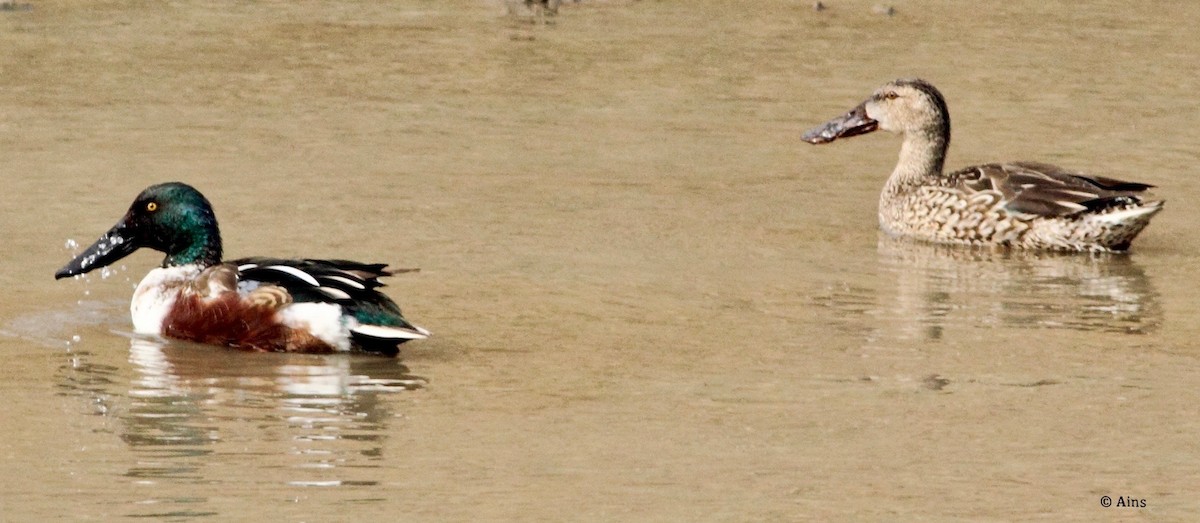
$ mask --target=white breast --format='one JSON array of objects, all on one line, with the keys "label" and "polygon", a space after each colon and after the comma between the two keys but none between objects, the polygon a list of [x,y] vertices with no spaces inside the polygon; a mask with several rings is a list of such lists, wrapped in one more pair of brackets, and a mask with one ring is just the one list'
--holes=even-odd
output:
[{"label": "white breast", "polygon": [[139,284],[134,292],[130,309],[135,332],[145,334],[161,335],[163,322],[185,284],[199,274],[202,269],[197,265],[186,265],[177,267],[157,268],[149,272]]}]

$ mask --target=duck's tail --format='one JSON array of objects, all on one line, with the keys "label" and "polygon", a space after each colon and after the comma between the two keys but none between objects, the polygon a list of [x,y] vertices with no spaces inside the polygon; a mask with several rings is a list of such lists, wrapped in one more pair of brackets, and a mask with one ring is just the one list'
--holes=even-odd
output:
[{"label": "duck's tail", "polygon": [[1149,224],[1152,217],[1162,210],[1164,203],[1163,199],[1143,202],[1114,209],[1108,212],[1099,213],[1089,216],[1088,221],[1092,223],[1094,229],[1099,229],[1098,247],[1112,251],[1124,251],[1128,250],[1132,242]]},{"label": "duck's tail", "polygon": [[1163,209],[1164,200],[1156,200],[1125,207],[1109,212],[1094,215],[1093,219],[1101,223],[1113,226],[1124,225],[1128,226],[1134,224],[1141,223],[1143,227],[1148,224],[1150,219]]}]

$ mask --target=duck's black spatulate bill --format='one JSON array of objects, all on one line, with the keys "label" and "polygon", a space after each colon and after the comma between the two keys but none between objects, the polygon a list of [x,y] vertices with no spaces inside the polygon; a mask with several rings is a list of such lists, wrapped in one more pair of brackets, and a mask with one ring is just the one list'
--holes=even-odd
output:
[{"label": "duck's black spatulate bill", "polygon": [[814,144],[821,144],[830,142],[840,138],[850,137],[875,131],[878,127],[878,122],[867,116],[864,102],[844,115],[829,121],[804,133],[802,139],[807,142]]},{"label": "duck's black spatulate bill", "polygon": [[103,235],[94,243],[55,273],[55,279],[61,279],[67,277],[84,274],[101,267],[107,266],[127,256],[138,249],[139,247],[127,225],[127,220],[123,219]]}]

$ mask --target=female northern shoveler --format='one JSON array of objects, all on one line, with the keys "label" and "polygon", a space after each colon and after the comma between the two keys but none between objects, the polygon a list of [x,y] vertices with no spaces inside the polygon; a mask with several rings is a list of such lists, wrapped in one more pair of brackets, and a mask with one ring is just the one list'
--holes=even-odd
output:
[{"label": "female northern shoveler", "polygon": [[193,187],[182,183],[165,183],[144,189],[118,224],[55,274],[56,279],[82,274],[112,264],[144,246],[167,253],[161,267],[151,270],[136,288],[130,308],[136,332],[257,351],[330,352],[354,349],[391,355],[398,353],[398,345],[409,340],[427,338],[430,332],[405,320],[395,302],[375,289],[383,285],[377,278],[390,275],[385,264],[366,264],[344,260],[247,258],[222,263],[222,244],[215,216],[209,201]]},{"label": "female northern shoveler", "polygon": [[1042,163],[1020,162],[974,166],[950,173],[942,173],[950,138],[950,119],[943,96],[934,86],[920,79],[900,79],[882,86],[868,99],[844,115],[806,132],[802,139],[816,145],[881,129],[903,134],[904,139],[897,166],[886,183],[879,202],[879,222],[887,233],[935,242],[1073,251],[1124,251],[1163,206],[1163,200],[1145,200],[1142,193],[1153,186],[1076,173]]}]

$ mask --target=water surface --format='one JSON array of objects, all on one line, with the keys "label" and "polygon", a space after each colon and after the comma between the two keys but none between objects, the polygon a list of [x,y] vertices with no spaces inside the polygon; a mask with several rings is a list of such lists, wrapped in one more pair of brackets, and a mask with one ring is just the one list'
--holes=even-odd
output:
[{"label": "water surface", "polygon": [[[6,151],[1,286],[0,519],[327,520],[726,520],[1096,519],[1118,517],[1191,520],[1200,512],[1197,379],[1197,252],[1197,78],[1190,66],[1200,46],[1185,28],[1200,25],[1200,3],[904,2],[891,17],[874,14],[868,1],[832,1],[819,13],[806,2],[585,2],[565,4],[552,25],[508,20],[501,2],[92,3],[39,1],[28,11],[0,13],[0,143]],[[126,307],[133,285],[161,256],[137,253],[107,276],[54,282],[51,274],[71,257],[65,240],[87,244],[116,221],[142,187],[171,179],[192,183],[214,202],[229,255],[340,256],[422,269],[392,278],[386,290],[435,338],[405,345],[402,358],[252,354],[132,336]],[[881,133],[817,148],[799,141],[801,131],[851,108],[885,80],[922,75],[947,95],[956,130],[948,166],[1005,160],[1036,160],[1157,185],[1168,206],[1126,256],[1072,256],[952,249],[891,240],[877,233],[874,204],[900,143]],[[1102,508],[1104,495],[1146,499],[1145,509]]]}]

